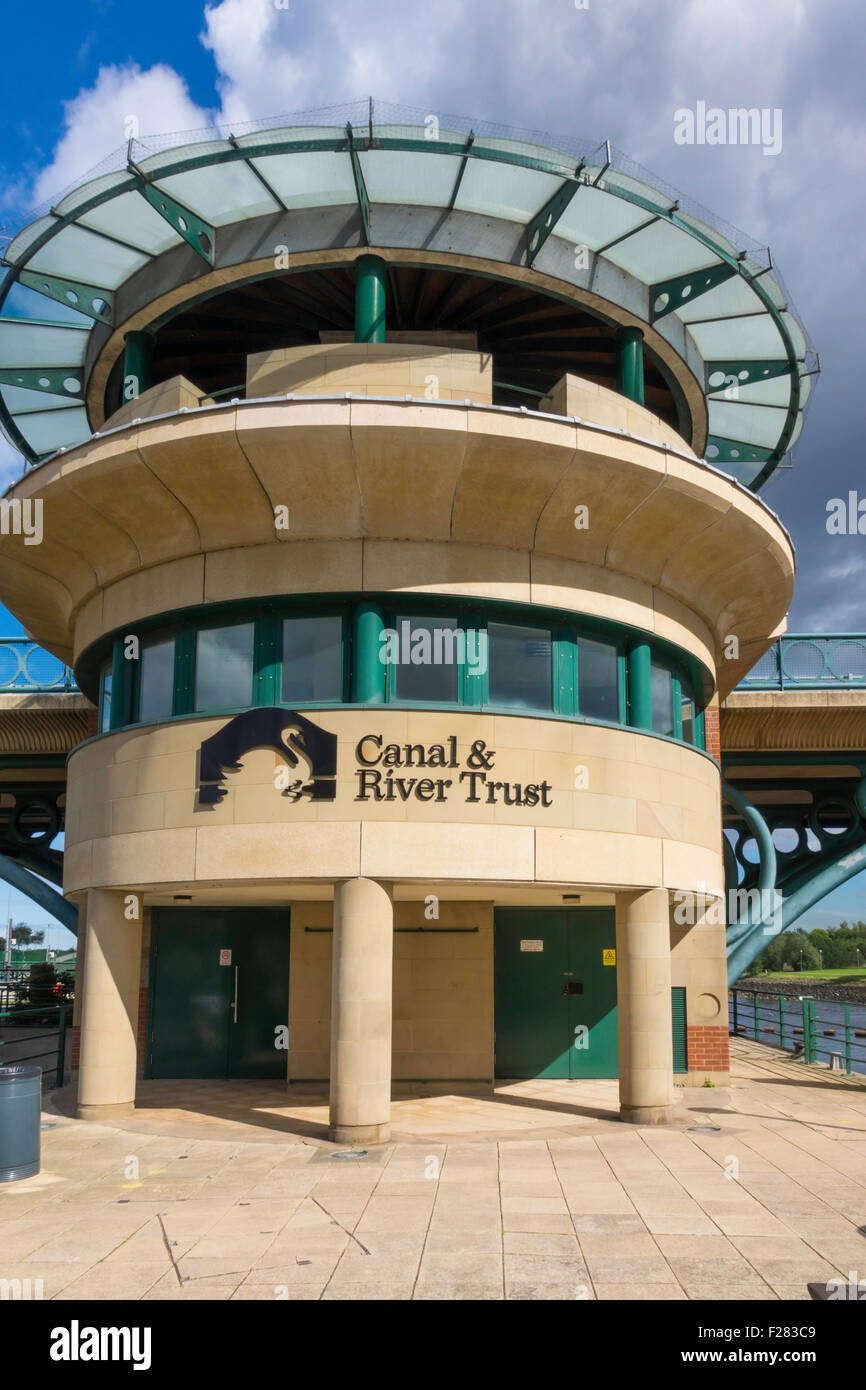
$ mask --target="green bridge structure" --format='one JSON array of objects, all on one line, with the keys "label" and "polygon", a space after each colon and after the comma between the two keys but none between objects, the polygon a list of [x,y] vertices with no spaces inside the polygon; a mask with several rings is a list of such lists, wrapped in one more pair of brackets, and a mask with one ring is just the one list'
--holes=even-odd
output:
[{"label": "green bridge structure", "polygon": [[[866,634],[788,634],[776,641],[720,708],[725,837],[728,979],[732,983],[746,970],[772,935],[791,926],[811,907],[866,867]],[[62,897],[63,851],[55,845],[63,830],[67,755],[96,729],[93,705],[78,691],[72,670],[26,637],[0,638],[0,877],[77,933],[77,907]]]}]

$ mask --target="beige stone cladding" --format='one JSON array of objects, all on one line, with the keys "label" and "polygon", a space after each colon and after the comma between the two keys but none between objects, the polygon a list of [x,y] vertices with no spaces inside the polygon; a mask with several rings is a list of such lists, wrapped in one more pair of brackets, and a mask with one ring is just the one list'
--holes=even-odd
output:
[{"label": "beige stone cladding", "polygon": [[[436,920],[424,915],[432,909],[424,901],[395,903],[392,1069],[393,1080],[491,1080],[493,1075],[493,904],[474,901],[438,901]],[[288,1070],[289,1080],[324,1080],[329,1074],[332,932],[333,911],[331,902],[297,902],[292,904],[290,975],[290,1043]]]},{"label": "beige stone cladding", "polygon": [[[686,988],[686,1014],[689,1031],[710,1029],[728,1031],[728,1001],[725,900],[700,893],[692,899],[684,894],[674,895],[671,905],[670,948],[671,956],[671,985]],[[688,1085],[703,1085],[708,1079],[715,1085],[727,1085],[729,1079],[728,1070],[717,1067],[704,1068],[696,1065],[694,1056],[689,1056]]]},{"label": "beige stone cladding", "polygon": [[[245,753],[240,769],[224,774],[225,798],[211,806],[196,801],[198,746],[227,722],[226,718],[190,718],[111,734],[82,745],[70,757],[65,856],[66,893],[93,887],[155,889],[162,885],[321,882],[358,875],[407,882],[539,883],[631,888],[722,888],[719,770],[708,756],[672,741],[613,727],[531,717],[382,709],[311,711],[308,718],[339,738],[334,800],[313,801],[285,785],[287,764],[280,754],[264,748]],[[309,769],[302,765],[290,774],[302,783]]]},{"label": "beige stone cladding", "polygon": [[349,391],[357,395],[398,396],[491,403],[493,386],[492,355],[417,343],[391,342],[381,343],[328,343],[270,350],[247,357],[247,395],[251,398],[284,394],[309,395],[340,394]]},{"label": "beige stone cladding", "polygon": [[128,425],[137,420],[165,415],[184,410],[197,409],[206,394],[181,374],[144,390],[134,399],[126,402],[105,422],[104,429],[109,430]]}]

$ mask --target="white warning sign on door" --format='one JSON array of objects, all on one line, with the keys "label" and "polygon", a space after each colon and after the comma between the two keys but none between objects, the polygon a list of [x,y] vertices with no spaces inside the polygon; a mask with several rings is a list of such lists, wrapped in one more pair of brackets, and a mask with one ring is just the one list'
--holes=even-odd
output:
[{"label": "white warning sign on door", "polygon": [[521,952],[543,952],[544,946],[543,940],[539,939],[522,939],[520,942],[520,948]]},{"label": "white warning sign on door", "polygon": [[220,949],[219,956],[219,966],[231,966],[232,960],[232,953],[231,949]]}]

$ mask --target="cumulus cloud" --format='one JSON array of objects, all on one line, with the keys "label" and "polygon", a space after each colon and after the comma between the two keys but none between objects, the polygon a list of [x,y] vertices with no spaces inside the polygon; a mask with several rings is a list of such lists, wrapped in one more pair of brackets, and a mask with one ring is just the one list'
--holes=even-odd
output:
[{"label": "cumulus cloud", "polygon": [[95,84],[64,104],[64,132],[55,150],[51,164],[39,174],[34,191],[34,203],[57,199],[64,190],[90,172],[127,141],[131,133],[156,134],[187,131],[204,127],[208,122],[208,114],[192,101],[184,79],[169,66],[161,64],[144,70],[135,64],[102,67]]},{"label": "cumulus cloud", "polygon": [[[590,0],[587,9],[565,0],[382,0],[360,13],[356,0],[284,0],[218,0],[203,4],[200,41],[214,62],[214,108],[196,105],[181,74],[164,64],[145,69],[133,63],[102,68],[95,83],[66,103],[63,135],[35,186],[36,201],[56,197],[124,143],[133,116],[143,136],[247,122],[372,95],[440,115],[455,112],[512,126],[599,139],[606,138],[675,187],[770,246],[828,368],[810,415],[793,471],[779,476],[765,495],[792,532],[801,567],[792,623],[832,621],[840,586],[822,574],[838,558],[824,529],[826,498],[844,493],[861,450],[858,363],[864,264],[860,227],[866,144],[858,7],[853,0],[826,0],[820,7],[795,0],[653,0]],[[698,147],[674,143],[674,112],[699,100],[722,107],[782,108],[784,135],[782,154],[768,159],[756,146]],[[854,594],[846,598],[845,624],[866,629],[866,616]]]}]

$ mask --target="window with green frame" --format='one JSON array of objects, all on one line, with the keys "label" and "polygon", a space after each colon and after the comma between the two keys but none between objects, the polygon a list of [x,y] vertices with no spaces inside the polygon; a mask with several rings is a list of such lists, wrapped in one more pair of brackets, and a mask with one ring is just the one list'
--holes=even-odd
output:
[{"label": "window with green frame", "polygon": [[[362,622],[359,597],[268,603],[255,612],[236,603],[193,614],[183,626],[153,627],[142,636],[139,661],[124,660],[124,638],[116,638],[113,658],[99,667],[100,732],[134,721],[149,723],[196,713],[216,713],[262,705],[331,706],[350,702],[354,671],[360,662],[383,676],[363,698],[402,706],[488,709],[624,725],[633,702],[627,656],[636,630],[587,617],[493,602],[403,598],[397,607],[365,595],[363,606],[380,614],[376,623]],[[648,673],[652,732],[703,748],[703,716],[696,693],[697,666],[669,645],[653,641]]]}]

